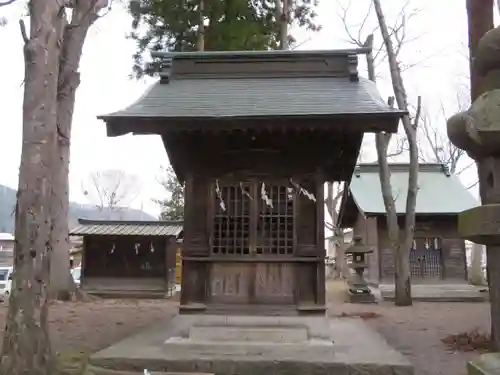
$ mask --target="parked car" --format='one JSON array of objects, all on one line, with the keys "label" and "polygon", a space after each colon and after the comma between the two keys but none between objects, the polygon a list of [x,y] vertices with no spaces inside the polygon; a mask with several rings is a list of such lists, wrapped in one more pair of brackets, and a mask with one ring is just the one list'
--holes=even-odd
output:
[{"label": "parked car", "polygon": [[12,279],[12,275],[13,267],[0,267],[0,300],[4,301],[4,300],[8,299],[11,291]]},{"label": "parked car", "polygon": [[76,267],[71,270],[71,274],[75,283],[77,287],[80,287],[81,268],[82,267]]}]

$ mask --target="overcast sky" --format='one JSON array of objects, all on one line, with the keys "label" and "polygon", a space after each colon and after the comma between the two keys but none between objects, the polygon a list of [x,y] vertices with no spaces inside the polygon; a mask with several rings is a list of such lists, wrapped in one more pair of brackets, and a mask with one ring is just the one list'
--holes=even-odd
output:
[{"label": "overcast sky", "polygon": [[[117,5],[93,27],[86,42],[81,65],[81,84],[78,90],[73,126],[71,156],[71,200],[86,202],[81,185],[91,171],[110,168],[123,170],[129,173],[138,175],[142,184],[142,192],[133,205],[137,207],[143,206],[146,211],[156,214],[159,210],[150,200],[161,195],[162,191],[157,182],[159,167],[169,162],[160,139],[156,136],[125,136],[114,138],[106,138],[104,123],[96,119],[98,115],[118,110],[128,105],[143,93],[152,80],[139,81],[129,78],[135,44],[125,38],[130,29],[130,18],[122,7]],[[405,81],[411,102],[420,94],[423,99],[428,113],[445,135],[445,121],[440,115],[441,102],[450,115],[456,108],[456,90],[466,81],[467,69],[466,48],[467,44],[465,1],[449,0],[411,0],[410,10],[419,7],[420,11],[407,22],[409,42],[402,51],[401,58],[403,64],[415,66],[405,72]],[[23,13],[23,3],[19,0],[17,5],[0,8],[0,17],[5,16],[10,22],[0,30],[0,45],[3,52],[0,61],[0,161],[0,183],[16,188],[21,146],[21,125],[23,65],[22,42],[17,20]],[[336,0],[320,0],[318,21],[323,26],[320,32],[312,34],[299,31],[294,34],[300,45],[300,49],[325,49],[344,48],[348,46],[346,32],[338,15],[341,10]],[[350,28],[356,36],[370,0],[353,0],[348,16]],[[404,2],[399,0],[382,0],[388,19],[392,21]],[[372,141],[367,137],[363,154],[364,161],[372,161],[375,157]],[[377,82],[384,97],[391,93],[389,80],[383,78]],[[475,172],[472,168],[461,175],[465,184],[469,184],[475,180]],[[362,35],[363,40],[372,29],[376,20],[372,17],[368,22]],[[383,64],[377,68],[382,77],[387,77],[387,69]]]}]

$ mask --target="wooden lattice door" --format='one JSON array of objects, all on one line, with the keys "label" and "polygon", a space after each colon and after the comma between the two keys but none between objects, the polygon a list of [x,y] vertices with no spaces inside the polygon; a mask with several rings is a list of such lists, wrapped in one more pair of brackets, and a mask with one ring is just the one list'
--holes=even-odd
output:
[{"label": "wooden lattice door", "polygon": [[442,239],[433,237],[431,238],[415,238],[410,254],[410,262],[411,276],[415,278],[430,279],[442,277]]},{"label": "wooden lattice door", "polygon": [[271,184],[267,185],[260,182],[225,184],[217,183],[214,187],[214,213],[211,240],[211,256],[221,262],[213,262],[211,280],[211,295],[213,300],[228,303],[293,303],[293,266],[285,261],[294,255],[294,193],[288,185]]}]

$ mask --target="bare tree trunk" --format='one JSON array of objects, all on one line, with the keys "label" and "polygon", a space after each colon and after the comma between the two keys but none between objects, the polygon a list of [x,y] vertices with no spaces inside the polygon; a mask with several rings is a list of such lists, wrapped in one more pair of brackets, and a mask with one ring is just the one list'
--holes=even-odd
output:
[{"label": "bare tree trunk", "polygon": [[78,291],[70,272],[70,248],[68,224],[69,198],[69,173],[70,151],[71,128],[74,109],[76,91],[80,83],[80,76],[78,71],[84,43],[89,29],[98,18],[97,13],[101,8],[106,6],[107,2],[91,0],[81,0],[75,3],[72,11],[70,24],[64,23],[62,33],[62,47],[58,77],[57,98],[57,159],[53,169],[54,176],[52,204],[54,214],[53,219],[53,229],[51,233],[51,241],[54,253],[51,260],[52,264],[51,270],[50,297],[59,299],[67,300]]},{"label": "bare tree trunk", "polygon": [[[406,306],[412,304],[411,291],[411,285],[409,265],[409,254],[413,241],[415,221],[415,212],[416,200],[418,189],[418,153],[416,131],[416,124],[420,115],[421,114],[417,113],[416,120],[412,125],[409,115],[405,115],[402,119],[403,126],[405,131],[409,146],[409,154],[410,158],[408,188],[407,194],[404,233],[404,240],[399,242],[396,253],[395,270],[395,304],[399,306]],[[407,96],[403,82],[401,72],[388,27],[386,23],[380,0],[373,0],[373,2],[384,44],[386,48],[390,71],[392,84],[398,108],[402,110],[408,110]],[[418,113],[421,104],[419,99]]]},{"label": "bare tree trunk", "polygon": [[[395,263],[395,278],[396,294],[398,290],[398,271],[405,268],[401,261],[400,231],[394,197],[392,191],[390,170],[387,156],[388,148],[391,138],[391,133],[377,133],[375,137],[377,154],[377,158],[379,166],[379,177],[381,185],[381,190],[386,213],[386,221],[390,245],[394,255]],[[366,55],[369,80],[376,82],[376,77],[373,54],[371,51]],[[364,44],[365,47],[373,48],[373,34],[370,34]],[[392,108],[394,104],[394,98],[390,97],[389,104]],[[400,285],[399,291],[402,290]]]},{"label": "bare tree trunk", "polygon": [[56,146],[56,112],[57,78],[59,55],[59,35],[57,26],[61,21],[61,7],[58,0],[29,1],[30,21],[30,37],[25,36],[25,86],[23,106],[23,141],[16,209],[15,230],[14,269],[12,287],[7,321],[4,335],[0,373],[12,375],[54,375],[54,360],[48,330],[48,303],[47,288],[50,277],[50,257],[52,250],[50,245],[52,180],[51,163],[54,158]]},{"label": "bare tree trunk", "polygon": [[327,182],[327,197],[325,203],[329,214],[332,220],[333,227],[332,229],[335,242],[335,278],[340,278],[348,276],[347,266],[345,256],[344,234],[342,229],[338,227],[338,216],[337,205],[342,195],[343,190],[341,188],[334,194],[334,184],[331,182]]},{"label": "bare tree trunk", "polygon": [[204,9],[205,7],[204,0],[199,0],[199,18],[200,16],[198,33],[197,46],[197,50],[200,51],[204,51],[205,47],[205,39],[204,35],[205,31],[205,24]]},{"label": "bare tree trunk", "polygon": [[484,245],[477,244],[473,243],[471,251],[471,263],[469,269],[469,280],[470,284],[475,285],[485,285],[486,282],[483,274],[482,265],[482,261],[484,250]]},{"label": "bare tree trunk", "polygon": [[335,278],[337,279],[341,279],[345,278],[349,275],[345,257],[345,252],[346,246],[343,242],[337,246],[335,256]]},{"label": "bare tree trunk", "polygon": [[[395,271],[395,301],[397,305],[412,305],[410,277],[406,278],[405,275],[410,275],[408,259],[408,256],[405,256],[400,237],[400,231],[394,197],[393,198],[390,176],[391,178],[387,155],[388,148],[391,138],[391,133],[377,133],[375,137],[378,162],[379,166],[379,176],[384,204],[386,212],[386,220],[390,245],[393,252],[395,261],[394,265]],[[372,52],[367,53],[367,63],[369,79],[375,82],[376,78]],[[365,46],[369,47],[373,47],[373,35],[370,35],[365,42]],[[394,105],[394,98],[390,97],[389,102],[390,107]]]},{"label": "bare tree trunk", "polygon": [[471,251],[471,262],[468,273],[469,283],[473,285],[485,285],[486,281],[483,273],[482,264],[481,260],[485,251],[483,245],[473,244]]},{"label": "bare tree trunk", "polygon": [[276,16],[276,22],[278,23],[280,30],[278,34],[279,36],[279,49],[284,50],[289,50],[288,29],[288,20],[289,4],[289,0],[275,0]]}]

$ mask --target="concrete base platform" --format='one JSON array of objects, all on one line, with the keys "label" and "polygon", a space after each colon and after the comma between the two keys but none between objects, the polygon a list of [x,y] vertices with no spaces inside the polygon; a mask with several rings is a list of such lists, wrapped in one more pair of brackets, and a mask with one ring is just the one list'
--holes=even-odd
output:
[{"label": "concrete base platform", "polygon": [[354,318],[330,319],[323,317],[265,317],[243,316],[187,315],[178,315],[172,320],[164,322],[93,355],[89,361],[95,375],[101,375],[96,369],[105,369],[143,373],[144,369],[161,373],[168,372],[209,373],[220,375],[351,375],[356,374],[373,375],[413,375],[413,368],[407,359],[390,347],[381,336],[369,328],[362,320]]},{"label": "concrete base platform", "polygon": [[[414,301],[427,302],[484,302],[489,300],[489,294],[486,287],[479,287],[464,283],[457,283],[453,284],[412,284],[412,297]],[[379,290],[384,301],[394,301],[394,290],[395,288],[393,284],[379,284]]]}]

